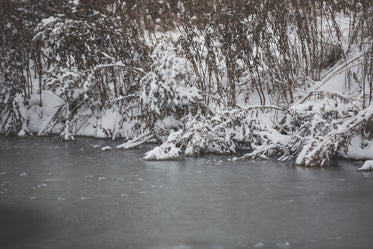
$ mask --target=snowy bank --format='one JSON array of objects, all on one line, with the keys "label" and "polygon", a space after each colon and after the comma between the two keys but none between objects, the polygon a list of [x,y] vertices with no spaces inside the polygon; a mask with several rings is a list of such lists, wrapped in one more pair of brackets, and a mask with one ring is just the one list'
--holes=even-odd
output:
[{"label": "snowy bank", "polygon": [[358,171],[372,171],[373,169],[373,160],[369,160],[365,161],[363,165],[361,166],[363,167],[358,168]]},{"label": "snowy bank", "polygon": [[[59,9],[40,8],[37,1],[20,1],[20,6],[10,4],[6,15],[0,11],[4,24],[0,30],[3,54],[0,58],[0,104],[0,133],[22,136],[58,134],[63,142],[80,135],[125,140],[117,149],[131,149],[149,141],[155,141],[160,145],[144,155],[146,160],[172,160],[206,153],[225,154],[236,154],[243,150],[249,152],[236,160],[256,158],[276,158],[280,160],[296,160],[296,164],[308,167],[324,166],[329,159],[342,154],[349,158],[369,159],[372,154],[373,120],[373,70],[372,65],[373,37],[372,20],[373,6],[365,1],[355,1],[338,5],[327,1],[317,4],[307,1],[282,1],[281,8],[266,1],[247,1],[244,8],[239,4],[230,4],[226,1],[193,1],[192,5],[179,1],[177,5],[164,1],[147,1],[165,3],[154,9],[145,3],[133,6],[104,1],[88,6],[80,0],[78,6],[71,1],[60,1]],[[151,22],[158,9],[160,15],[168,18]],[[149,13],[139,18],[132,16],[133,13]]]}]

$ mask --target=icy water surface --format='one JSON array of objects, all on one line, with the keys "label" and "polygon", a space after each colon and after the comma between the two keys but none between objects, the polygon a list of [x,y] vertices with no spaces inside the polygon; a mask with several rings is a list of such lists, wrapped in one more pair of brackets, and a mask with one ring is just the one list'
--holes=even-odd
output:
[{"label": "icy water surface", "polygon": [[57,138],[32,138],[0,137],[0,248],[46,248],[70,249],[75,248],[104,249],[108,248],[183,249],[290,248],[373,248],[373,173],[363,173],[355,171],[363,162],[351,162],[337,161],[322,169],[302,168],[293,166],[291,162],[259,161],[229,162],[229,157],[210,156],[182,161],[160,162],[144,162],[141,158],[146,149],[102,152],[99,147],[113,142],[78,137],[78,141],[61,143]]}]

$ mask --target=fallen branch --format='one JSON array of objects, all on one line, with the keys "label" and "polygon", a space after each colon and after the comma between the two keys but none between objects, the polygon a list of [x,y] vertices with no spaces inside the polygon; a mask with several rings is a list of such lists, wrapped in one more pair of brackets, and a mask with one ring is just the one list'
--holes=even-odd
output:
[{"label": "fallen branch", "polygon": [[126,150],[134,148],[140,145],[145,143],[151,139],[155,137],[155,135],[154,134],[150,134],[150,132],[147,133],[142,135],[131,140],[127,141],[127,142],[120,145],[116,146],[117,149],[124,149]]}]

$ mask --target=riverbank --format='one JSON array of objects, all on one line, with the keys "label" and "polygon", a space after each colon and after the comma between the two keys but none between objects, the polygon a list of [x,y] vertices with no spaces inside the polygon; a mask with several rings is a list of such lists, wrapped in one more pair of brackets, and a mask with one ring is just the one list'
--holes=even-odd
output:
[{"label": "riverbank", "polygon": [[[223,2],[200,2],[172,4],[164,1],[155,9],[154,1],[146,1],[140,10],[136,4],[129,8],[129,3],[103,2],[92,5],[79,1],[58,2],[46,9],[35,2],[13,0],[3,4],[0,10],[4,23],[2,46],[4,56],[0,57],[0,109],[0,132],[20,136],[58,134],[62,140],[72,140],[79,135],[126,140],[119,148],[130,149],[151,141],[161,144],[145,155],[145,160],[171,160],[208,154],[235,154],[245,150],[250,152],[238,159],[262,159],[295,160],[298,165],[310,167],[322,167],[332,158],[343,155],[349,158],[366,158],[373,154],[372,137],[373,96],[372,39],[373,6],[366,1],[314,4],[309,1],[297,2],[283,2],[281,7],[270,0],[262,2],[251,1],[238,4]],[[168,13],[171,19],[154,18],[154,9]],[[148,8],[149,15],[139,19],[136,10],[145,13]]]}]

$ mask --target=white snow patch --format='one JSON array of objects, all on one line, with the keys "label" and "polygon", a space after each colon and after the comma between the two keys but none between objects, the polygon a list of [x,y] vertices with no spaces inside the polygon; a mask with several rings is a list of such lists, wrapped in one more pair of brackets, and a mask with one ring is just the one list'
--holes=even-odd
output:
[{"label": "white snow patch", "polygon": [[365,161],[363,165],[361,166],[363,167],[358,168],[358,171],[372,171],[373,169],[373,160],[369,160]]},{"label": "white snow patch", "polygon": [[348,149],[347,158],[354,159],[366,160],[373,159],[373,141],[367,141],[362,139],[361,136],[356,136],[351,139],[351,144]]},{"label": "white snow patch", "polygon": [[106,147],[102,147],[101,150],[102,151],[108,151],[112,150],[112,147],[110,146],[104,146]]},{"label": "white snow patch", "polygon": [[17,136],[22,137],[26,136],[26,131],[22,129],[18,132]]},{"label": "white snow patch", "polygon": [[156,147],[150,151],[148,151],[145,155],[143,159],[146,160],[169,160],[176,159],[180,158],[181,149],[176,147],[174,144],[169,143],[165,143],[160,146]]},{"label": "white snow patch", "polygon": [[41,22],[44,24],[42,25],[47,25],[56,21],[57,21],[56,17],[50,16],[50,17],[42,19]]}]

